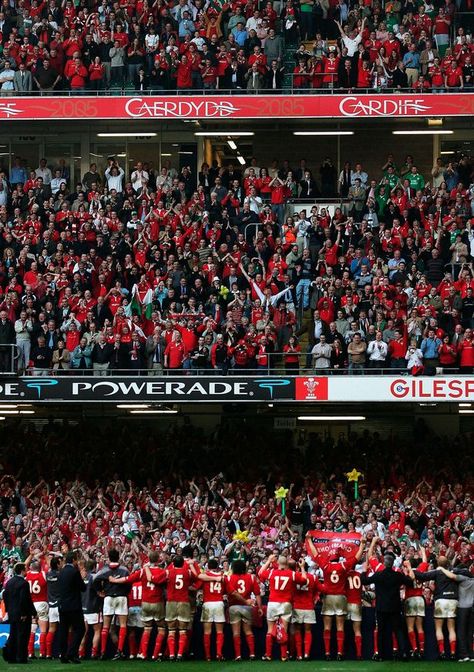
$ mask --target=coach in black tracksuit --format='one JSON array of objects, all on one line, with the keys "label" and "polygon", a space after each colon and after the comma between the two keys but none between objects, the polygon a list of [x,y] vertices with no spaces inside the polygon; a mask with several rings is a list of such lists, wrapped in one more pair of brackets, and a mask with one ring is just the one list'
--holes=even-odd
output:
[{"label": "coach in black tracksuit", "polygon": [[4,654],[4,658],[10,663],[18,663],[23,664],[28,662],[28,643],[31,631],[32,617],[37,615],[32,600],[29,585],[25,578],[26,570],[24,563],[17,563],[14,568],[15,574],[7,583],[3,592],[3,597],[10,627],[10,633]]},{"label": "coach in black tracksuit", "polygon": [[387,637],[390,630],[396,634],[400,654],[405,655],[406,651],[401,610],[400,590],[401,586],[413,586],[413,579],[400,572],[394,571],[393,567],[395,556],[391,553],[385,553],[384,558],[384,569],[369,576],[362,575],[362,585],[374,585],[376,596],[376,613],[379,642],[379,649],[381,653],[392,649],[391,642]]}]

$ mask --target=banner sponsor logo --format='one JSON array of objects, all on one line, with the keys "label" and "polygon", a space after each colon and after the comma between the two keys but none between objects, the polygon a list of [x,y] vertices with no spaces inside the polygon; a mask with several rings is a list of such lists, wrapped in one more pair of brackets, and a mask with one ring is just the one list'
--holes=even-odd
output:
[{"label": "banner sponsor logo", "polygon": [[177,100],[167,101],[156,100],[151,103],[141,98],[132,98],[127,101],[125,105],[125,113],[131,117],[138,118],[208,118],[225,118],[234,116],[239,112],[239,108],[235,107],[233,103],[225,100],[217,101],[190,102]]},{"label": "banner sponsor logo", "polygon": [[339,110],[343,116],[354,117],[358,116],[367,117],[415,116],[424,115],[431,109],[428,105],[423,105],[423,99],[405,99],[397,97],[391,98],[384,97],[364,99],[354,96],[349,96],[340,101]]},{"label": "banner sponsor logo", "polygon": [[328,377],[298,377],[296,380],[296,400],[307,401],[328,401]]},{"label": "banner sponsor logo", "polygon": [[223,401],[253,401],[294,400],[294,380],[285,378],[219,377],[197,378],[193,376],[171,377],[156,377],[152,379],[148,377],[117,377],[101,378],[85,377],[31,378],[27,377],[17,379],[13,382],[0,383],[0,399],[16,401],[37,401],[100,402],[139,401],[162,402]]},{"label": "banner sponsor logo", "polygon": [[401,378],[393,380],[390,385],[390,394],[395,399],[410,401],[414,399],[418,400],[429,399],[436,401],[439,400],[454,400],[474,397],[474,378],[466,378],[457,379],[455,378],[450,379],[442,378],[408,379]]},{"label": "banner sponsor logo", "polygon": [[0,103],[0,116],[3,115],[6,119],[11,118],[23,114],[24,110],[19,109],[16,104],[17,103]]}]

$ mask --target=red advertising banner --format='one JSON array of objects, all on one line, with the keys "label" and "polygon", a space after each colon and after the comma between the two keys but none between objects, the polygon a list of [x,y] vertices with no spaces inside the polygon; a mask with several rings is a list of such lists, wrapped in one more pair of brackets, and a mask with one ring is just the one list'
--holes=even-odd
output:
[{"label": "red advertising banner", "polygon": [[132,119],[181,119],[226,120],[281,118],[295,119],[314,118],[380,118],[450,116],[469,116],[474,114],[474,93],[439,95],[434,94],[352,95],[294,95],[290,96],[254,95],[225,96],[217,94],[212,96],[172,96],[92,97],[88,96],[64,97],[12,97],[0,101],[0,120],[32,120],[69,119],[95,120]]},{"label": "red advertising banner", "polygon": [[[357,553],[360,547],[361,539],[361,535],[357,533],[342,533],[313,530],[308,533],[311,537],[313,543],[316,548],[321,561],[324,562],[327,557],[335,554],[347,558],[353,558]],[[306,548],[310,554],[307,543]]]}]

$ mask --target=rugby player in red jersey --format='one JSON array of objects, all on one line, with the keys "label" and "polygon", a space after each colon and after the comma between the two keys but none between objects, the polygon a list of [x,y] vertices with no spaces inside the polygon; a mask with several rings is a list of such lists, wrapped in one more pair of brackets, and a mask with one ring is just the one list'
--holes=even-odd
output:
[{"label": "rugby player in red jersey", "polygon": [[[141,619],[144,629],[138,655],[138,659],[146,659],[148,655],[148,648],[153,626],[157,626],[157,640],[164,641],[165,632],[165,609],[162,585],[167,579],[165,570],[157,566],[159,555],[157,551],[150,551],[149,556],[149,563],[144,567],[133,572],[127,577],[117,578],[109,577],[110,583],[132,583],[132,588],[137,584],[141,585]],[[137,648],[129,638],[129,647],[131,656],[136,655],[131,652]]]},{"label": "rugby player in red jersey", "polygon": [[347,573],[346,584],[347,610],[347,620],[351,622],[354,634],[355,647],[357,660],[362,660],[362,636],[361,632],[362,612],[362,586],[360,574],[356,569],[352,569]]},{"label": "rugby player in red jersey", "polygon": [[339,551],[334,551],[322,560],[309,534],[307,538],[309,549],[313,559],[318,561],[323,572],[324,582],[324,594],[322,610],[324,628],[323,637],[326,660],[331,660],[330,647],[332,620],[334,616],[336,620],[337,652],[337,659],[342,661],[344,652],[344,635],[345,619],[347,614],[346,581],[348,573],[362,557],[365,545],[365,540],[361,539],[360,546],[355,557],[348,559],[340,558]]},{"label": "rugby player in red jersey", "polygon": [[224,603],[223,598],[225,590],[225,585],[223,573],[218,572],[218,561],[212,558],[208,562],[208,568],[206,572],[197,576],[204,584],[202,588],[203,592],[203,600],[201,618],[203,624],[204,636],[204,644],[205,660],[211,661],[211,643],[212,625],[214,622],[216,633],[216,659],[219,661],[223,660],[224,629],[225,617]]},{"label": "rugby player in red jersey", "polygon": [[241,560],[235,560],[232,564],[232,573],[230,577],[226,577],[225,582],[226,592],[228,596],[229,612],[229,618],[232,629],[234,646],[235,660],[240,662],[241,658],[241,628],[243,629],[249,650],[249,655],[251,660],[255,660],[255,644],[254,635],[252,629],[252,621],[253,617],[252,610],[255,604],[261,613],[261,594],[260,587],[255,575],[248,573],[245,561]]},{"label": "rugby player in red jersey", "polygon": [[[181,556],[176,556],[171,564],[165,571],[165,579],[167,595],[167,600],[165,612],[165,619],[168,626],[168,647],[170,660],[181,660],[186,649],[188,628],[191,617],[191,610],[189,592],[191,586],[196,579],[196,573],[191,565]],[[164,633],[157,637],[153,654],[153,660],[162,660],[162,648],[165,637]],[[148,581],[154,582],[154,578],[149,568],[144,567]]]},{"label": "rugby player in red jersey", "polygon": [[[315,606],[318,596],[319,589],[323,586],[312,574],[307,574],[307,584],[296,584],[293,595],[292,630],[295,644],[297,660],[303,660],[303,654],[305,660],[309,660],[312,646],[312,625],[316,623]],[[290,560],[289,565],[290,569],[296,570],[297,566],[295,560]],[[308,568],[306,562],[303,569],[307,572]],[[303,640],[304,642],[304,655],[303,652]]]},{"label": "rugby player in red jersey", "polygon": [[425,547],[421,547],[421,560],[413,558],[410,560],[405,560],[404,565],[409,575],[414,581],[413,587],[406,586],[405,591],[405,597],[404,608],[410,647],[410,657],[417,658],[424,655],[424,648],[425,636],[424,629],[425,603],[422,584],[417,582],[414,573],[415,569],[420,572],[424,572],[428,571],[429,567],[427,560]]},{"label": "rugby player in red jersey", "polygon": [[[268,626],[266,638],[266,648],[263,660],[270,661],[272,654],[274,627],[279,619],[282,626],[287,633],[293,609],[292,602],[296,585],[307,585],[307,576],[304,566],[304,560],[300,561],[301,572],[296,572],[288,568],[288,558],[283,555],[278,556],[271,554],[258,572],[258,578],[262,581],[268,581],[269,587],[269,599],[267,607],[267,620]],[[281,660],[286,661],[288,657],[287,642],[281,644]]]},{"label": "rugby player in red jersey", "polygon": [[35,633],[39,625],[40,633],[39,647],[40,651],[40,658],[46,658],[46,644],[49,621],[49,609],[47,583],[45,573],[41,569],[40,560],[34,559],[30,556],[25,563],[27,569],[26,578],[29,586],[32,599],[37,615],[32,624],[28,647],[28,655],[30,659],[34,658],[34,647]]},{"label": "rugby player in red jersey", "polygon": [[130,592],[128,596],[128,610],[127,625],[128,637],[129,659],[133,660],[138,657],[137,632],[139,630],[144,632],[144,625],[141,617],[142,613],[142,602],[143,588],[141,579],[139,578],[132,583]]}]

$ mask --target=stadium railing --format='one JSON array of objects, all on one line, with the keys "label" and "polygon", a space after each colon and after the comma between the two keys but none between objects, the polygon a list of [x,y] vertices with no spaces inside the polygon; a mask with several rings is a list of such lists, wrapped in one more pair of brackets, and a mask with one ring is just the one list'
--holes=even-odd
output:
[{"label": "stadium railing", "polygon": [[[72,368],[67,369],[39,368],[29,367],[24,371],[19,372],[18,368],[0,371],[1,376],[17,375],[34,376],[96,376],[100,377],[119,376],[137,376],[188,375],[211,376],[239,375],[258,376],[264,375],[273,376],[283,375],[287,376],[308,375],[326,376],[369,375],[406,375],[410,372],[406,367],[385,365],[382,369],[368,364],[361,367],[349,365],[342,368],[319,368],[308,364],[308,358],[312,358],[311,353],[302,352],[298,354],[299,364],[297,368],[286,368],[282,360],[285,353],[279,352],[269,354],[269,362],[263,366],[247,368],[236,366],[231,361],[224,367],[215,370],[212,366],[204,367],[192,366],[190,362],[183,367],[178,369],[165,368],[161,370],[155,370],[144,367],[140,368],[123,368],[102,370]],[[458,367],[445,367],[441,366],[436,369],[436,373],[447,375],[472,375],[467,373],[460,373]],[[18,361],[17,355],[13,361],[16,365]]]},{"label": "stadium railing", "polygon": [[[126,85],[99,90],[94,90],[89,88],[79,89],[70,89],[22,92],[14,91],[0,91],[0,98],[17,97],[40,97],[45,96],[62,97],[88,96],[95,97],[130,96],[139,94],[141,96],[156,96],[191,95],[195,96],[230,95],[328,95],[354,94],[358,95],[371,94],[388,94],[393,95],[431,93],[430,89],[421,92],[411,87],[400,89],[388,86],[384,88],[375,87],[361,88],[356,86],[349,88],[329,85],[324,88],[297,88],[293,86],[294,77],[299,77],[297,73],[286,73],[285,77],[291,78],[291,85],[279,89],[263,88],[256,91],[249,91],[245,88],[237,89],[222,88],[210,89],[175,89],[155,88],[151,87],[144,91],[137,89],[131,85]],[[474,87],[460,89],[456,88],[441,91],[443,95],[448,95],[461,92],[465,94],[474,93]],[[322,77],[326,73],[317,73]]]}]

